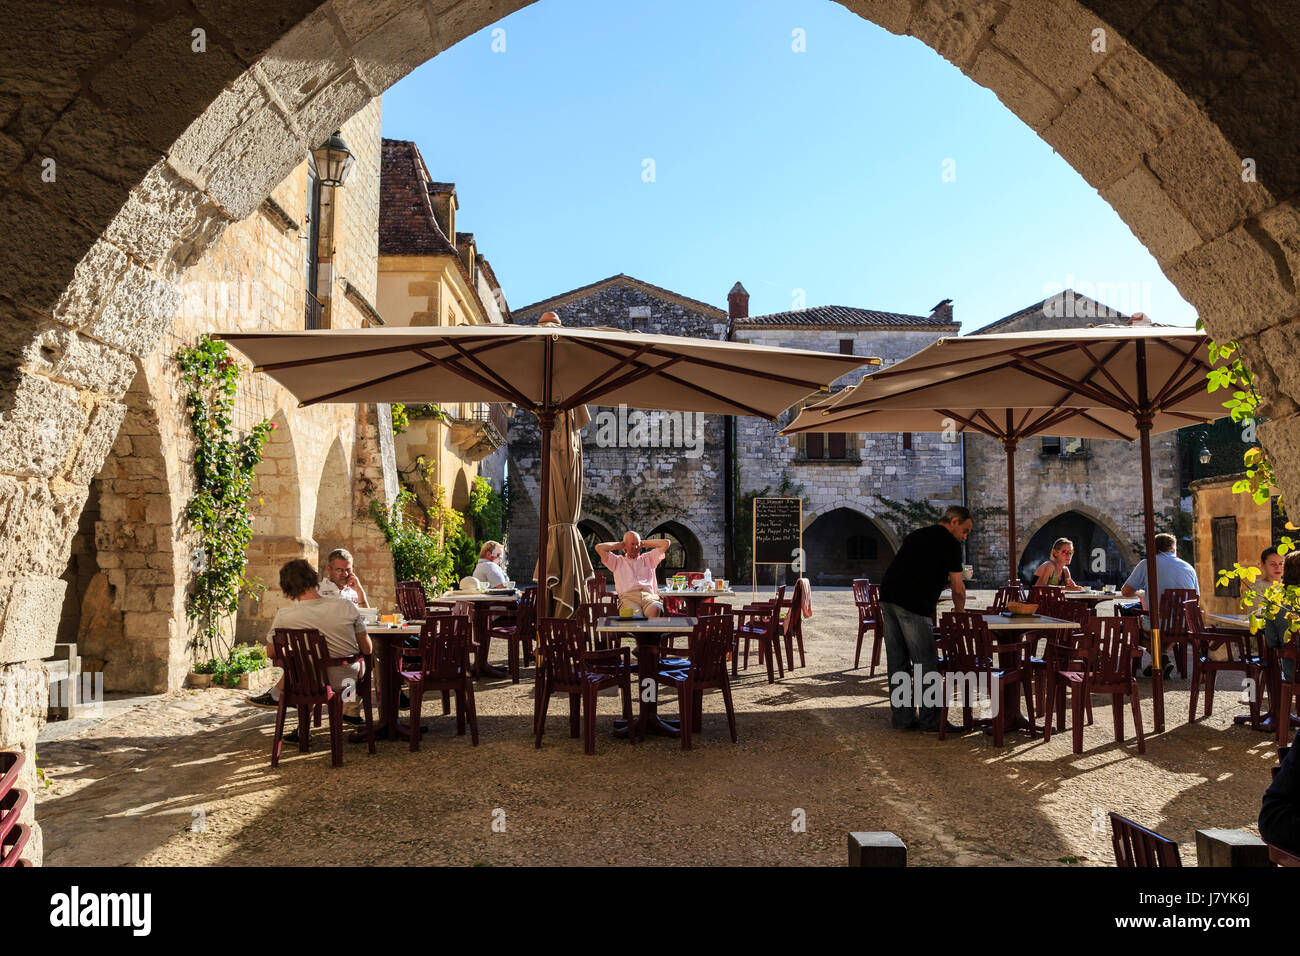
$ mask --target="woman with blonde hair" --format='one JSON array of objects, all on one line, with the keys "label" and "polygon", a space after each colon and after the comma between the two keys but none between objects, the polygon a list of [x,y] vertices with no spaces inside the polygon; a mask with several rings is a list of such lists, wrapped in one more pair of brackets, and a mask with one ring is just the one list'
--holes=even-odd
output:
[{"label": "woman with blonde hair", "polygon": [[1036,571],[1033,586],[1058,586],[1068,590],[1083,590],[1072,579],[1068,566],[1074,553],[1074,544],[1069,538],[1057,538],[1052,546],[1050,559],[1040,565]]},{"label": "woman with blonde hair", "polygon": [[489,540],[482,545],[479,560],[473,572],[473,577],[487,583],[489,587],[505,587],[508,583],[508,579],[504,570],[501,565],[504,558],[504,547],[500,542]]}]

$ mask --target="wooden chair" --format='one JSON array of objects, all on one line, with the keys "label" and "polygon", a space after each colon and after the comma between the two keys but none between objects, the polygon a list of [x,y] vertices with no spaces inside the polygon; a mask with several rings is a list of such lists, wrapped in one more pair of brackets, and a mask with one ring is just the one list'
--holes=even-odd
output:
[{"label": "wooden chair", "polygon": [[719,614],[700,618],[690,637],[689,649],[677,652],[683,657],[682,666],[662,667],[655,676],[659,683],[674,686],[678,695],[682,745],[683,750],[691,750],[692,734],[701,730],[703,690],[718,689],[722,692],[732,743],[737,743],[736,724],[726,660],[726,656],[733,643],[733,620],[731,614]]},{"label": "wooden chair", "polygon": [[[1001,747],[1004,741],[1006,712],[1004,704],[1008,687],[1018,685],[1025,695],[1030,725],[1034,723],[1034,703],[1026,661],[1028,650],[1026,641],[1012,641],[999,644],[993,643],[993,634],[977,612],[946,612],[941,619],[940,627],[946,674],[962,674],[963,680],[954,682],[962,694],[965,729],[970,729],[971,691],[987,687],[990,693],[1003,696],[994,702],[992,723],[995,746]],[[939,740],[945,740],[951,701],[946,680],[940,716]]]},{"label": "wooden chair", "polygon": [[445,695],[454,694],[456,702],[457,734],[463,735],[468,720],[472,746],[478,746],[478,733],[472,671],[468,657],[472,641],[468,619],[458,615],[440,615],[428,619],[422,624],[418,654],[419,664],[413,669],[401,671],[401,677],[406,680],[410,689],[410,750],[417,751],[422,733],[420,723],[423,696],[426,691],[441,691]]},{"label": "wooden chair", "polygon": [[[550,698],[557,693],[568,693],[570,703],[570,736],[578,738],[580,723],[583,729],[584,751],[587,755],[595,755],[595,731],[598,695],[605,688],[618,687],[621,693],[624,720],[628,722],[630,742],[634,743],[637,735],[632,722],[630,653],[628,648],[585,651],[581,622],[573,619],[542,618],[538,620],[537,631],[542,653],[542,676],[535,722],[535,747],[541,747]],[[618,665],[614,670],[608,669],[607,665]]]},{"label": "wooden chair", "polygon": [[282,746],[285,717],[288,706],[296,707],[298,712],[298,740],[300,752],[308,752],[312,708],[324,705],[328,715],[333,767],[343,764],[343,695],[329,684],[327,668],[362,661],[362,672],[355,688],[363,704],[369,753],[375,754],[374,730],[371,699],[372,655],[365,654],[347,658],[331,659],[323,636],[317,630],[276,628],[273,634],[274,655],[284,673],[284,684],[278,703],[271,758],[272,767],[277,767]]},{"label": "wooden chair", "polygon": [[521,590],[512,623],[491,627],[488,634],[492,637],[500,637],[507,642],[509,672],[513,683],[518,684],[520,679],[521,656],[531,659],[536,638],[536,602],[537,590],[534,585]]},{"label": "wooden chair", "polygon": [[1049,671],[1047,695],[1048,710],[1045,715],[1044,742],[1051,741],[1051,706],[1056,707],[1060,729],[1064,729],[1064,703],[1066,687],[1071,689],[1073,753],[1082,753],[1085,702],[1093,694],[1109,694],[1112,698],[1115,740],[1120,743],[1124,738],[1123,696],[1129,695],[1139,753],[1146,753],[1136,670],[1143,654],[1138,642],[1138,622],[1137,618],[1091,617],[1085,632],[1078,637],[1062,667]]},{"label": "wooden chair", "polygon": [[882,631],[880,621],[878,604],[873,603],[870,598],[870,579],[854,579],[853,584],[854,600],[858,615],[858,627],[854,669],[859,668],[862,645],[869,631],[873,636],[872,653],[869,675],[873,677],[875,668],[879,664],[882,642]]},{"label": "wooden chair", "polygon": [[27,791],[16,787],[17,778],[25,761],[25,755],[20,752],[0,752],[0,869],[31,865],[22,858],[22,854],[32,835],[31,827],[17,823],[21,813],[30,797]]},{"label": "wooden chair", "polygon": [[1188,675],[1188,667],[1187,658],[1192,639],[1187,627],[1185,609],[1186,602],[1190,601],[1199,607],[1199,598],[1197,592],[1191,589],[1169,588],[1161,594],[1160,625],[1162,651],[1167,649],[1171,654],[1180,676],[1185,679]]},{"label": "wooden chair", "polygon": [[1112,840],[1117,867],[1124,868],[1169,867],[1181,867],[1178,843],[1111,811],[1109,815],[1112,831]]},{"label": "wooden chair", "polygon": [[[1193,643],[1191,689],[1189,704],[1189,722],[1194,722],[1198,697],[1203,683],[1205,693],[1203,717],[1212,713],[1213,696],[1218,673],[1222,671],[1237,672],[1254,681],[1256,689],[1262,687],[1267,668],[1260,652],[1253,653],[1248,644],[1249,636],[1235,630],[1212,628],[1204,625],[1199,603],[1189,599],[1183,605],[1189,638]],[[1211,644],[1227,646],[1228,660],[1214,661],[1209,655]],[[1253,724],[1259,724],[1259,692],[1249,701]]]},{"label": "wooden chair", "polygon": [[1008,601],[1022,602],[1022,591],[1018,582],[1001,587],[997,590],[990,609],[990,613],[999,614],[1006,610]]},{"label": "wooden chair", "polygon": [[[1276,726],[1276,740],[1278,748],[1283,748],[1289,745],[1291,737],[1291,716],[1293,703],[1296,698],[1297,674],[1300,674],[1300,646],[1295,635],[1292,639],[1280,648],[1274,648],[1271,666],[1275,669],[1271,674],[1272,685],[1278,689],[1273,708]],[[1286,677],[1286,662],[1290,662],[1291,680]]]},{"label": "wooden chair", "polygon": [[793,649],[796,642],[799,650],[799,667],[806,667],[802,630],[803,604],[806,591],[810,586],[807,578],[801,577],[796,580],[788,608],[785,612],[781,630],[786,650],[787,668],[792,671],[795,667]]},{"label": "wooden chair", "polygon": [[732,676],[737,676],[737,664],[740,653],[740,641],[744,641],[744,669],[748,667],[750,641],[757,642],[759,662],[766,662],[769,684],[775,683],[774,665],[781,678],[785,675],[778,644],[780,623],[779,612],[775,604],[760,603],[732,611],[734,619],[734,633],[732,668]]}]

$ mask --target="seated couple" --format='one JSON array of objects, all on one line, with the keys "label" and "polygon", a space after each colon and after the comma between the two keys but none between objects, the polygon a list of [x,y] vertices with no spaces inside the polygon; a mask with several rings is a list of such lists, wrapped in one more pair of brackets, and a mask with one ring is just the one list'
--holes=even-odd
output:
[{"label": "seated couple", "polygon": [[[281,591],[292,602],[275,613],[267,639],[268,656],[274,656],[273,634],[276,628],[315,629],[323,636],[330,658],[359,658],[345,665],[330,666],[327,670],[328,682],[336,692],[343,693],[361,677],[360,655],[372,653],[373,646],[355,601],[359,598],[364,604],[364,593],[351,570],[351,556],[345,551],[335,551],[330,560],[332,581],[322,582],[315,568],[305,559],[291,560],[281,567],[279,579]],[[277,707],[284,682],[283,676],[269,691],[249,699],[250,703],[265,707]],[[360,702],[354,697],[344,701],[344,721],[350,723],[362,723],[358,713]],[[332,569],[339,555],[345,556],[347,568],[337,573]],[[296,730],[284,735],[286,741],[296,741]]]},{"label": "seated couple", "polygon": [[594,547],[603,565],[612,572],[620,610],[626,607],[649,618],[656,618],[664,615],[664,607],[658,593],[656,568],[664,559],[671,542],[666,539],[651,539],[642,541],[638,533],[629,530],[620,542],[599,543]]}]

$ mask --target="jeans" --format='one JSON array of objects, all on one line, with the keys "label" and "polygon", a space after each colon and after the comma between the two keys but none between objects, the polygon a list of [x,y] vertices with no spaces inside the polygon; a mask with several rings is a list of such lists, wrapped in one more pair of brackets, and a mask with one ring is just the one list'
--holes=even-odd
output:
[{"label": "jeans", "polygon": [[914,685],[914,667],[919,665],[923,688],[926,675],[938,672],[938,657],[931,618],[917,614],[894,604],[881,602],[880,607],[889,676],[891,723],[894,728],[903,729],[918,719],[922,729],[932,730],[938,728],[940,717],[940,707],[895,706],[893,691],[900,681],[905,681],[907,693],[906,700],[915,700],[921,688]]}]

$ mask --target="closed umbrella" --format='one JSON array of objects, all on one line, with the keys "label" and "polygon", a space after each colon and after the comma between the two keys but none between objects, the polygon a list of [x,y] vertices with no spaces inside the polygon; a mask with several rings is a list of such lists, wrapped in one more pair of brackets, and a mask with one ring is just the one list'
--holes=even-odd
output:
[{"label": "closed umbrella", "polygon": [[[301,404],[374,402],[509,401],[536,414],[542,432],[540,503],[550,502],[552,431],[559,415],[589,403],[652,409],[757,416],[773,421],[785,409],[860,366],[881,363],[877,358],[596,328],[567,328],[557,325],[522,326],[504,325],[230,333],[214,336],[231,343],[255,362],[255,370],[269,375],[298,398]],[[548,507],[540,505],[538,581],[548,581]],[[539,615],[549,614],[546,588],[539,595]]]},{"label": "closed umbrella", "polygon": [[[587,550],[578,528],[583,490],[583,462],[580,430],[591,420],[585,405],[557,414],[550,444],[550,494],[546,505],[548,512],[546,524],[549,530],[547,553],[550,557],[545,587],[554,603],[553,615],[562,618],[572,617],[581,601],[584,584],[594,573]],[[536,579],[542,581],[540,573]]]},{"label": "closed umbrella", "polygon": [[[1150,609],[1155,723],[1157,732],[1164,730],[1163,679],[1160,667],[1159,596],[1149,435],[1223,417],[1222,400],[1207,391],[1206,376],[1210,369],[1205,333],[1190,329],[1135,325],[943,338],[905,360],[864,378],[855,389],[816,410],[820,430],[838,430],[855,415],[888,410],[967,410],[968,420],[992,422],[992,431],[1012,435],[1015,416],[1050,416],[1038,431],[1077,437],[1097,437],[1087,430],[1102,427],[1116,432],[1110,437],[1137,437],[1141,450],[1148,605]],[[990,409],[1003,415],[1001,428]]]}]

